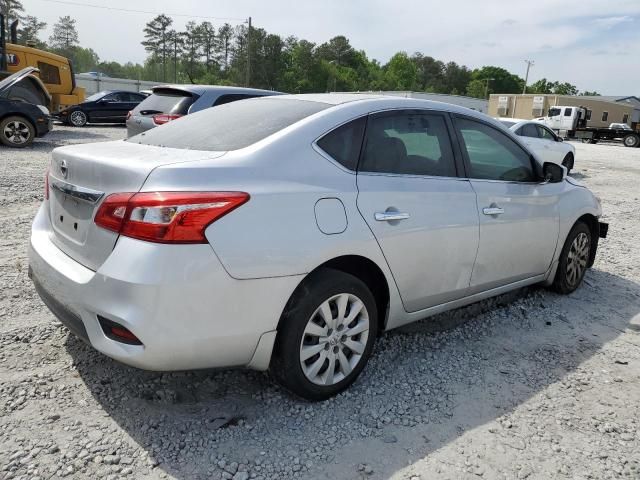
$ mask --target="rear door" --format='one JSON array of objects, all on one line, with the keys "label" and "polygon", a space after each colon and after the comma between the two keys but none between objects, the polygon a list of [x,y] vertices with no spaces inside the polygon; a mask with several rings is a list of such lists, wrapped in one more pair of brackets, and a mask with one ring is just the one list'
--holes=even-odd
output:
[{"label": "rear door", "polygon": [[465,162],[466,173],[477,196],[478,216],[480,220],[480,242],[471,280],[471,293],[485,290],[543,274],[548,270],[557,244],[559,229],[558,199],[563,187],[561,183],[541,183],[530,154],[499,129],[474,118],[455,116],[455,123]]},{"label": "rear door", "polygon": [[450,136],[452,126],[447,116],[440,112],[424,110],[397,110],[370,115],[368,120],[366,138],[357,173],[358,196],[357,203],[360,212],[378,241],[398,286],[405,309],[412,312],[462,297],[467,293],[479,240],[478,214],[476,208],[476,196],[468,180],[457,177],[458,169]]}]

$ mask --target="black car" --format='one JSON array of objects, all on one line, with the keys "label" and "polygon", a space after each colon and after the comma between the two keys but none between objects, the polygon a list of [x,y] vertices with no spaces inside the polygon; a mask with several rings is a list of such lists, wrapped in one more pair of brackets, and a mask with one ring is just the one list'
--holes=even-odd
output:
[{"label": "black car", "polygon": [[90,123],[125,123],[128,112],[135,108],[138,104],[146,98],[146,94],[126,91],[102,91],[88,97],[84,102],[61,111],[58,118],[63,122],[70,125],[80,127]]},{"label": "black car", "polygon": [[34,138],[44,136],[52,129],[52,121],[46,106],[51,100],[46,88],[39,78],[30,74],[37,73],[38,69],[28,67],[0,81],[0,143],[6,146],[19,148],[28,146],[33,142]]}]

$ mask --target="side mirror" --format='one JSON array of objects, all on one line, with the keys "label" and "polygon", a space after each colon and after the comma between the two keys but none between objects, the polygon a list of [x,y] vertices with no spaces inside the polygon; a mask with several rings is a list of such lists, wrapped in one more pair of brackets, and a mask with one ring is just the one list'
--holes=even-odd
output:
[{"label": "side mirror", "polygon": [[543,165],[543,169],[544,181],[547,183],[559,183],[563,181],[567,175],[567,171],[566,167],[550,162],[545,162]]},{"label": "side mirror", "polygon": [[556,138],[557,143],[558,142],[562,142],[564,141],[562,137],[558,136]]}]

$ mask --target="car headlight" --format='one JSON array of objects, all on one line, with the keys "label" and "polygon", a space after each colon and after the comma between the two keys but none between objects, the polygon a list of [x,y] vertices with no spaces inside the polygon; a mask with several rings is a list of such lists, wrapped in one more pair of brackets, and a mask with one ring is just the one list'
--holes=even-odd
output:
[{"label": "car headlight", "polygon": [[45,106],[41,105],[37,105],[37,106],[44,115],[47,116],[51,113],[49,111]]}]

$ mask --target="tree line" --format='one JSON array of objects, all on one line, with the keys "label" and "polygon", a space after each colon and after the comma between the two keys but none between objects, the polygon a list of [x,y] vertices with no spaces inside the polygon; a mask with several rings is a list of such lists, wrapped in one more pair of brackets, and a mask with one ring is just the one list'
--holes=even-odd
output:
[{"label": "tree line", "polygon": [[[0,0],[0,8],[7,17],[20,19],[18,42],[58,53],[71,59],[76,72],[95,71],[114,77],[166,82],[235,85],[297,93],[334,91],[403,90],[460,95],[483,98],[492,93],[522,93],[525,80],[501,67],[493,66],[472,69],[452,61],[445,62],[419,52],[411,54],[402,51],[395,54],[384,64],[368,57],[365,51],[354,48],[347,37],[341,35],[319,44],[291,36],[286,38],[246,24],[216,26],[207,21],[186,23],[184,29],[176,29],[172,18],[164,14],[158,15],[146,24],[143,31],[144,39],[141,43],[148,55],[144,63],[103,61],[93,49],[81,46],[75,20],[69,16],[60,17],[47,41],[41,40],[40,35],[47,25],[34,16],[25,14],[21,0]],[[597,95],[597,92],[579,92],[576,86],[569,83],[541,79],[527,87],[527,93],[580,94]]]}]

